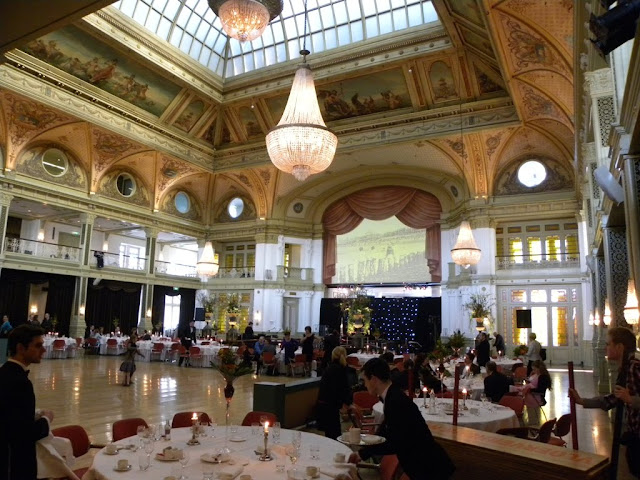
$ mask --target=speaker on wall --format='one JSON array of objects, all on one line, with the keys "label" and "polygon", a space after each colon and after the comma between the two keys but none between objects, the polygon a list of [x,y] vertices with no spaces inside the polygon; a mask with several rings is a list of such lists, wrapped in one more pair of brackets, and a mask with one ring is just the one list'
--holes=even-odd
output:
[{"label": "speaker on wall", "polygon": [[525,310],[516,310],[516,324],[517,328],[532,328],[532,314],[530,309]]}]

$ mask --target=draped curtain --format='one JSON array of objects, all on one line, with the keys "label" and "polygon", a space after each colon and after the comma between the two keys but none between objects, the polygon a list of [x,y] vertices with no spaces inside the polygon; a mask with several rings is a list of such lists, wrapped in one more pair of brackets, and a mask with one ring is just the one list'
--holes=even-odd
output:
[{"label": "draped curtain", "polygon": [[189,322],[194,320],[195,310],[195,298],[196,290],[192,289],[181,288],[178,290],[174,290],[173,287],[165,286],[154,286],[152,310],[152,324],[160,323],[164,323],[165,301],[165,296],[174,296],[181,295],[180,304],[180,317],[178,326],[178,330],[188,327]]},{"label": "draped curtain", "polygon": [[49,282],[49,287],[46,304],[45,312],[49,312],[51,317],[55,317],[58,321],[56,328],[58,332],[68,336],[72,311],[76,280],[74,276],[50,275]]},{"label": "draped curtain", "polygon": [[440,202],[434,195],[420,190],[408,187],[388,186],[367,189],[356,192],[333,203],[325,212],[323,216],[324,235],[323,240],[324,257],[323,280],[325,284],[330,284],[335,272],[337,240],[336,236],[350,232],[358,226],[364,218],[372,220],[383,220],[395,215],[402,223],[412,228],[421,229],[426,229],[426,245],[425,254],[433,282],[440,282],[441,278],[440,252],[441,248],[440,227],[438,223],[442,209]]},{"label": "draped curtain", "polygon": [[118,317],[120,330],[124,334],[129,334],[133,328],[137,326],[140,312],[141,294],[141,285],[139,284],[108,280],[102,280],[95,286],[90,278],[87,293],[87,297],[85,318],[88,325],[93,325],[97,327],[104,327],[105,333],[113,330],[113,319]]}]

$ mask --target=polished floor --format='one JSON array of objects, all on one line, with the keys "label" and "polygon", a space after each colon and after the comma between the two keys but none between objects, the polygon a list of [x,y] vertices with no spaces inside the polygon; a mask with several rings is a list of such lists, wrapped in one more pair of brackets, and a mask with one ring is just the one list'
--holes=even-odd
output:
[{"label": "polished floor", "polygon": [[[128,387],[121,386],[121,374],[117,371],[123,358],[110,356],[83,356],[81,352],[77,358],[60,360],[46,359],[39,365],[31,365],[30,377],[34,385],[38,407],[51,409],[55,412],[54,426],[81,424],[87,429],[94,443],[104,443],[110,441],[112,423],[118,419],[130,417],[143,417],[150,423],[156,424],[170,420],[175,412],[186,411],[205,411],[219,424],[224,424],[225,403],[223,393],[224,384],[219,372],[209,368],[187,368],[168,363],[155,362],[151,363],[138,362],[133,384]],[[610,452],[612,424],[607,414],[599,410],[585,410],[578,406],[578,438],[580,450],[597,453],[608,456]],[[288,382],[295,380],[287,377],[259,377],[248,375],[237,380],[235,384],[236,389],[231,408],[231,421],[238,424],[247,412],[253,408],[253,383],[260,380]],[[544,408],[547,418],[556,418],[569,411],[569,401],[567,396],[568,376],[566,371],[551,371],[553,389],[547,395],[548,403]],[[575,375],[577,388],[582,396],[587,397],[596,395],[596,383],[592,371],[578,371]],[[621,472],[620,479],[632,478]]]}]

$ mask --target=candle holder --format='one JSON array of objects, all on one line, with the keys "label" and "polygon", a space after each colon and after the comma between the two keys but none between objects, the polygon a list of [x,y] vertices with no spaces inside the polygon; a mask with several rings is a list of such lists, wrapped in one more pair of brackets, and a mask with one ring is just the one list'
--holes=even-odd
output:
[{"label": "candle holder", "polygon": [[467,410],[468,409],[466,405],[466,401],[467,393],[466,391],[463,391],[463,399],[462,408],[463,410]]},{"label": "candle holder", "polygon": [[196,445],[200,445],[200,443],[197,437],[198,426],[197,425],[197,421],[193,421],[193,424],[191,428],[192,432],[192,437],[187,441],[187,445],[192,446]]},{"label": "candle holder", "polygon": [[268,449],[268,431],[264,431],[264,451],[260,457],[259,456],[259,461],[270,461],[274,459],[270,455]]},{"label": "candle holder", "polygon": [[423,394],[423,408],[427,408],[426,396],[427,392],[427,388],[425,387],[424,386],[422,390]]}]

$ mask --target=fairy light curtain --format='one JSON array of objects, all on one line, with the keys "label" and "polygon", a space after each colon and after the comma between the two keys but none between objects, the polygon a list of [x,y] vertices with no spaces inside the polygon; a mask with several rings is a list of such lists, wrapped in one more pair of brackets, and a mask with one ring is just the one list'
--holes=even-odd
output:
[{"label": "fairy light curtain", "polygon": [[327,208],[323,216],[324,235],[323,239],[324,259],[323,280],[325,284],[330,284],[335,272],[337,252],[337,243],[336,236],[350,232],[358,226],[364,218],[371,220],[384,220],[394,215],[404,224],[411,228],[426,229],[426,242],[425,255],[433,282],[440,282],[441,276],[440,254],[441,248],[440,227],[438,223],[442,209],[440,202],[434,195],[414,188],[393,186],[387,186],[365,189],[354,193],[335,202]]}]

